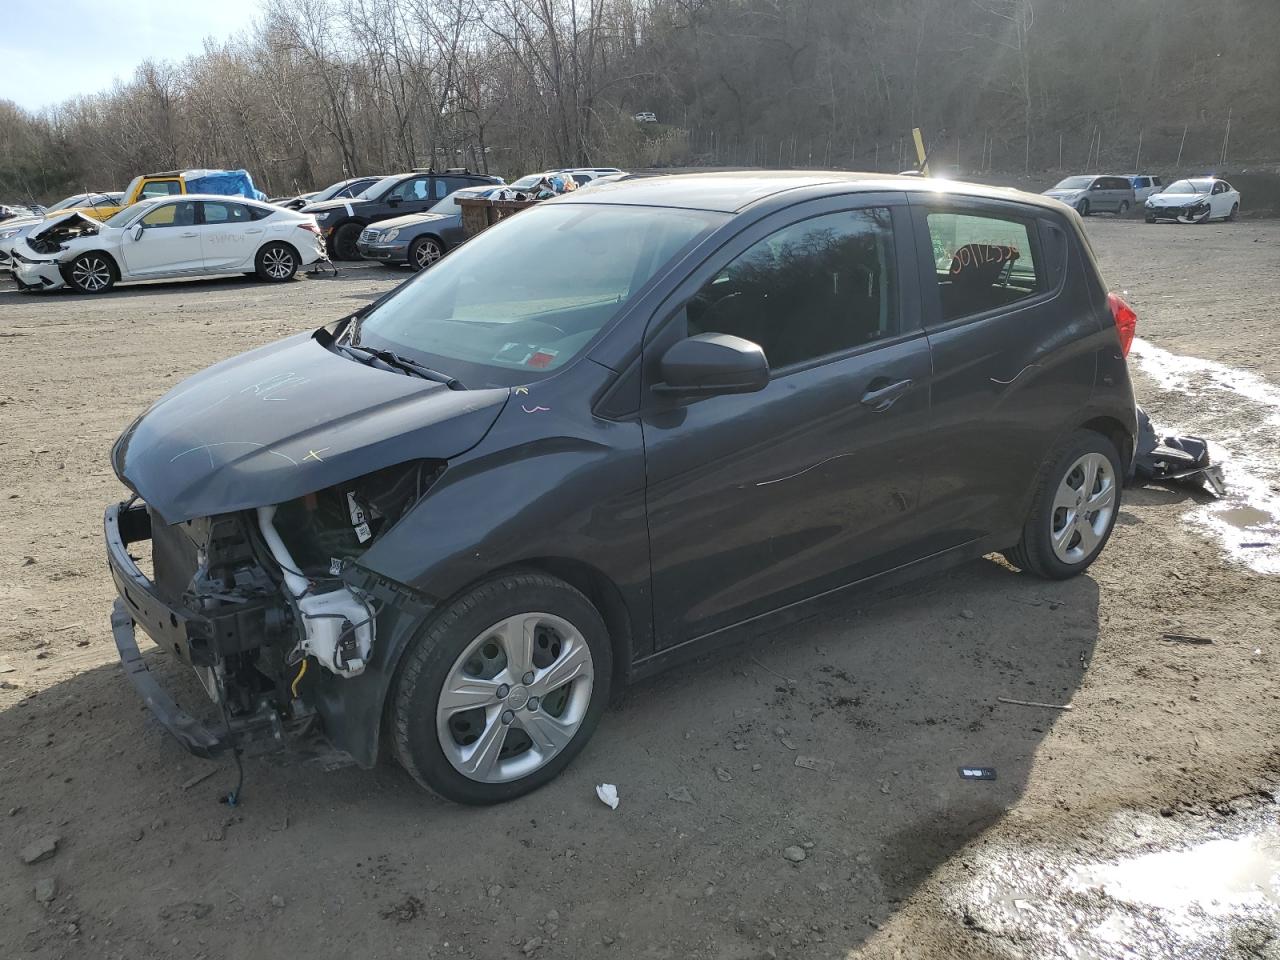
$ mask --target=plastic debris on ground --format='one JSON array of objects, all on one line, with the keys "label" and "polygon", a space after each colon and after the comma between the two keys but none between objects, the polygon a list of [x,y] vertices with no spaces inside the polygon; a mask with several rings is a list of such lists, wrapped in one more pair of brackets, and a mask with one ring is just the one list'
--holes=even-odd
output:
[{"label": "plastic debris on ground", "polygon": [[1135,478],[1144,483],[1154,481],[1186,481],[1205,485],[1218,497],[1225,495],[1226,489],[1220,466],[1212,464],[1207,441],[1197,437],[1157,436],[1149,416],[1139,406],[1138,411],[1138,434],[1135,453]]},{"label": "plastic debris on ground", "polygon": [[615,784],[604,783],[596,786],[595,790],[598,798],[612,809],[616,810],[619,804],[619,798],[617,788]]}]

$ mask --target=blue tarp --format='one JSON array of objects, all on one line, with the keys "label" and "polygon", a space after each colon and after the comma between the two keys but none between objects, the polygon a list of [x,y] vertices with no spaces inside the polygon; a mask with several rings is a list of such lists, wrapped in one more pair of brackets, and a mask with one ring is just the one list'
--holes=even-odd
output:
[{"label": "blue tarp", "polygon": [[267,195],[255,187],[249,173],[245,169],[237,170],[207,170],[191,171],[184,175],[188,193],[199,193],[234,196],[242,196],[264,201],[268,199]]}]

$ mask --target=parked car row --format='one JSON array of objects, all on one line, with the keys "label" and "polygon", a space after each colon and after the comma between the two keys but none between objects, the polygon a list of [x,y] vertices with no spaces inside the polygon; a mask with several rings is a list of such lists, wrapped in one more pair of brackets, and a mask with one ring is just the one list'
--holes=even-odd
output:
[{"label": "parked car row", "polygon": [[561,168],[528,175],[506,185],[498,178],[490,178],[495,183],[458,189],[432,205],[425,213],[411,213],[386,219],[374,219],[379,212],[375,209],[353,209],[352,214],[370,218],[370,223],[359,232],[356,242],[356,251],[360,257],[392,265],[407,265],[415,270],[425,269],[466,239],[458,199],[491,197],[499,191],[518,194],[537,190],[540,184],[553,178],[570,179],[577,190],[630,176],[616,167],[585,167],[581,168]]},{"label": "parked car row", "polygon": [[1213,219],[1236,220],[1240,206],[1240,194],[1227,181],[1212,177],[1179,180],[1166,187],[1159,176],[1147,175],[1079,175],[1065,178],[1042,194],[1074,207],[1082,217],[1103,211],[1125,216],[1141,202],[1147,223],[1163,220],[1203,223]]}]

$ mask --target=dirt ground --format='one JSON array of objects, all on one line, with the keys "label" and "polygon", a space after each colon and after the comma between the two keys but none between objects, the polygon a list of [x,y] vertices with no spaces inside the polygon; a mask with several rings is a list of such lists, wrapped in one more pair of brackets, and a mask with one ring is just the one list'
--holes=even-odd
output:
[{"label": "dirt ground", "polygon": [[[124,493],[108,467],[108,446],[138,412],[180,379],[218,359],[341,316],[404,278],[378,267],[346,266],[338,278],[301,279],[281,288],[228,279],[132,286],[102,297],[22,296],[0,282],[0,683],[0,940],[3,956],[159,958],[345,957],[626,958],[1280,957],[1277,830],[1272,787],[1280,773],[1280,581],[1238,560],[1212,525],[1188,519],[1209,498],[1180,488],[1130,490],[1110,547],[1087,575],[1059,585],[1033,580],[992,559],[840,608],[622,692],[581,757],[551,786],[507,806],[475,810],[432,800],[396,768],[327,770],[289,757],[248,759],[242,805],[233,810],[217,801],[235,782],[234,766],[191,759],[155,725],[121,674],[107,623],[113,593],[100,536],[102,507]],[[1093,217],[1088,226],[1109,283],[1130,292],[1150,358],[1161,349],[1255,374],[1247,400],[1196,392],[1138,370],[1138,396],[1158,421],[1246,444],[1276,432],[1267,385],[1280,389],[1280,221],[1179,228]],[[1258,880],[1225,907],[1150,889],[1152,876],[1209,840]],[[1280,492],[1261,446],[1242,453],[1261,494]],[[197,681],[152,650],[154,669],[198,703]],[[19,851],[46,837],[58,838],[54,856],[26,866]],[[612,812],[594,796],[596,783],[617,783],[622,805]],[[1071,704],[1070,712],[999,703],[998,697]],[[995,767],[997,780],[963,781],[959,766]],[[1213,639],[1211,645],[1164,642],[1166,631]],[[1252,536],[1267,540],[1275,524],[1255,516]],[[799,756],[830,761],[829,770],[797,766]]]}]

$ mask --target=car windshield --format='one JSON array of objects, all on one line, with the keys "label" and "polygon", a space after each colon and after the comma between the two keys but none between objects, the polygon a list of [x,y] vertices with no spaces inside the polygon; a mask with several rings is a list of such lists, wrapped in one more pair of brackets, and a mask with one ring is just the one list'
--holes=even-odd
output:
[{"label": "car windshield", "polygon": [[1058,190],[1074,190],[1085,189],[1092,183],[1094,178],[1086,176],[1075,176],[1066,178],[1059,182],[1053,189]]},{"label": "car windshield", "polygon": [[112,227],[121,227],[126,225],[138,215],[143,213],[164,198],[157,198],[153,200],[145,200],[124,208],[105,221],[104,225]]},{"label": "car windshield", "polygon": [[1164,190],[1165,193],[1176,194],[1189,194],[1208,193],[1211,188],[1211,181],[1178,180]]},{"label": "car windshield", "polygon": [[406,355],[472,386],[514,386],[530,382],[572,360],[639,289],[678,253],[726,219],[725,215],[671,208],[551,203],[514,215],[460,247],[365,315],[358,326],[357,343]]},{"label": "car windshield", "polygon": [[404,175],[391,175],[383,178],[373,183],[357,196],[362,199],[376,199],[387,190],[404,179]]}]

